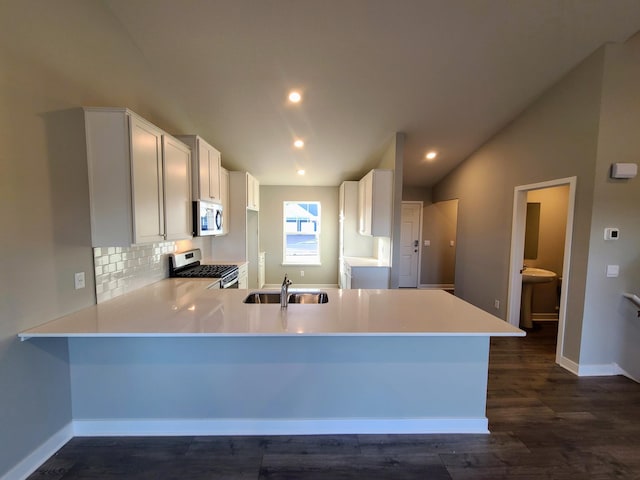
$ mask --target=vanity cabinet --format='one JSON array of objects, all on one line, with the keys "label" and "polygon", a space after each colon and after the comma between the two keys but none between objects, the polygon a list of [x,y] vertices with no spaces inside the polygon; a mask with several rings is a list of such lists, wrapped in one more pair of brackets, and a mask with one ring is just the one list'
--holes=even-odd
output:
[{"label": "vanity cabinet", "polygon": [[221,153],[198,135],[178,135],[176,138],[188,145],[191,149],[192,153],[192,186],[193,200],[204,200],[218,203],[222,203],[221,188]]},{"label": "vanity cabinet", "polygon": [[191,218],[189,207],[191,197],[190,174],[190,153],[188,148],[156,126],[127,109],[117,108],[84,108],[84,114],[90,196],[92,246],[119,246],[126,247],[136,244],[191,238]]},{"label": "vanity cabinet", "polygon": [[392,221],[393,187],[393,172],[390,170],[374,169],[359,181],[358,188],[358,210],[359,228],[358,230],[361,235],[391,237]]},{"label": "vanity cabinet", "polygon": [[246,188],[247,192],[247,196],[246,207],[252,210],[259,211],[259,182],[254,176],[247,172],[246,177],[247,186]]}]

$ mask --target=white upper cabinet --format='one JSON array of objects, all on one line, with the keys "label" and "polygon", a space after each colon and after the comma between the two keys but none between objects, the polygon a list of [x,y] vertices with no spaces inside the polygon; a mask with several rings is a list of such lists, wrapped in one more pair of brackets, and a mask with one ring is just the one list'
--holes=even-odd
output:
[{"label": "white upper cabinet", "polygon": [[[191,238],[191,217],[184,217],[184,202],[182,199],[179,209],[182,213],[174,218],[174,198],[190,191],[189,178],[185,179],[184,174],[174,174],[174,159],[166,166],[163,154],[163,131],[127,109],[111,108],[85,108],[85,131],[90,192],[92,246],[126,246],[167,240],[166,225],[170,226],[173,238]],[[166,181],[169,181],[170,198],[165,198]],[[170,212],[166,216],[167,204]],[[186,161],[183,154],[182,162]]]},{"label": "white upper cabinet", "polygon": [[221,153],[200,137],[196,135],[177,135],[176,138],[188,145],[192,151],[192,186],[193,200],[206,200],[221,203],[220,168],[221,170]]},{"label": "white upper cabinet", "polygon": [[225,235],[229,233],[230,218],[229,201],[229,171],[222,167],[220,169],[220,190],[221,202],[223,209],[223,217],[222,234],[220,235]]},{"label": "white upper cabinet", "polygon": [[249,173],[246,174],[247,182],[247,202],[246,207],[252,210],[259,211],[259,181]]},{"label": "white upper cabinet", "polygon": [[393,172],[389,170],[376,169],[371,171],[359,181],[358,190],[358,201],[359,233],[362,235],[391,237],[392,219],[393,187]]},{"label": "white upper cabinet", "polygon": [[191,170],[191,152],[190,148],[178,140],[168,135],[163,135],[164,182],[165,208],[165,230],[166,240],[177,240],[191,238],[192,234]]},{"label": "white upper cabinet", "polygon": [[134,115],[130,115],[129,119],[131,146],[131,163],[133,216],[134,218],[133,243],[147,243],[165,240],[164,219],[162,149],[162,131],[153,125]]}]

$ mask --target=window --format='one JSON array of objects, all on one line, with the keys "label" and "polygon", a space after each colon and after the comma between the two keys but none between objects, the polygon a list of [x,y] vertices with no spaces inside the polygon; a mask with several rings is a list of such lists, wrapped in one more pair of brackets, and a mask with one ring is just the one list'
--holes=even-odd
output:
[{"label": "window", "polygon": [[283,234],[284,242],[283,264],[320,264],[320,202],[308,202],[284,201],[284,230]]}]

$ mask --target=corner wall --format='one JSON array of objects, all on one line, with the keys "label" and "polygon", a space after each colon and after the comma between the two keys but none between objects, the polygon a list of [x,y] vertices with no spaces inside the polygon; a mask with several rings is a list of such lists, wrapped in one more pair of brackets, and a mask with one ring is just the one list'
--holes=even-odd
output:
[{"label": "corner wall", "polygon": [[[640,382],[640,319],[637,315],[638,308],[621,295],[625,292],[640,293],[640,177],[624,180],[609,178],[610,165],[619,161],[640,164],[640,33],[626,43],[606,45],[605,51],[604,76],[600,128],[598,138],[598,156],[595,168],[595,180],[592,223],[589,235],[589,265],[586,282],[586,295],[580,364],[590,365],[593,373],[617,373],[619,368],[633,378]],[[603,233],[605,227],[619,227],[620,239],[613,241],[605,241]],[[620,265],[620,275],[616,278],[606,278],[606,265]]]},{"label": "corner wall", "polygon": [[[536,183],[566,177],[577,176],[576,204],[565,335],[564,354],[576,363],[580,356],[580,347],[593,198],[594,171],[596,162],[604,49],[600,49],[586,59],[543,95],[518,117],[490,140],[433,188],[433,202],[459,198],[456,269],[456,295],[502,318],[506,318],[511,228],[514,190],[516,186]],[[500,301],[500,309],[496,310],[493,303],[496,299]]]},{"label": "corner wall", "polygon": [[[2,226],[0,238],[0,420],[0,479],[9,472],[12,479],[22,476],[15,468],[47,441],[66,428],[71,420],[71,402],[67,342],[61,339],[18,342],[17,333],[94,303],[93,260],[90,238],[87,167],[83,154],[84,143],[80,105],[126,106],[168,130],[176,127],[165,120],[172,118],[188,131],[189,119],[182,116],[161,80],[146,68],[145,59],[103,3],[68,0],[53,2],[24,0],[19,2],[0,2],[0,215]],[[86,289],[74,290],[73,273],[83,271],[86,276]]]}]

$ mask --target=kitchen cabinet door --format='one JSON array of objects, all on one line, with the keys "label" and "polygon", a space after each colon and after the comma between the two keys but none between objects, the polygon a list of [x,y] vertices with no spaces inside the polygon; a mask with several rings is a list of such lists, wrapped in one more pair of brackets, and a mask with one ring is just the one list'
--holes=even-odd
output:
[{"label": "kitchen cabinet door", "polygon": [[247,172],[247,208],[252,210],[259,211],[259,182],[254,176]]},{"label": "kitchen cabinet door", "polygon": [[358,189],[359,199],[359,232],[361,235],[391,237],[391,225],[393,198],[393,172],[389,170],[376,169],[371,171],[360,180]]},{"label": "kitchen cabinet door", "polygon": [[165,211],[165,228],[166,240],[179,240],[192,238],[191,168],[191,151],[188,146],[168,135],[163,135],[164,177]]},{"label": "kitchen cabinet door", "polygon": [[229,196],[229,171],[222,167],[220,169],[220,192],[221,202],[223,209],[223,221],[222,234],[220,235],[225,235],[229,233],[230,223],[231,217],[230,213]]},{"label": "kitchen cabinet door", "polygon": [[133,243],[146,243],[165,240],[163,193],[162,131],[153,125],[134,115],[130,115],[129,119],[131,150],[131,177],[133,214],[134,220]]},{"label": "kitchen cabinet door", "polygon": [[221,204],[221,183],[221,153],[198,135],[175,135],[176,138],[191,148],[192,176],[192,197],[193,201],[200,200],[212,201]]},{"label": "kitchen cabinet door", "polygon": [[220,187],[221,153],[214,148],[202,139],[198,138],[198,151],[199,199],[221,202]]}]

